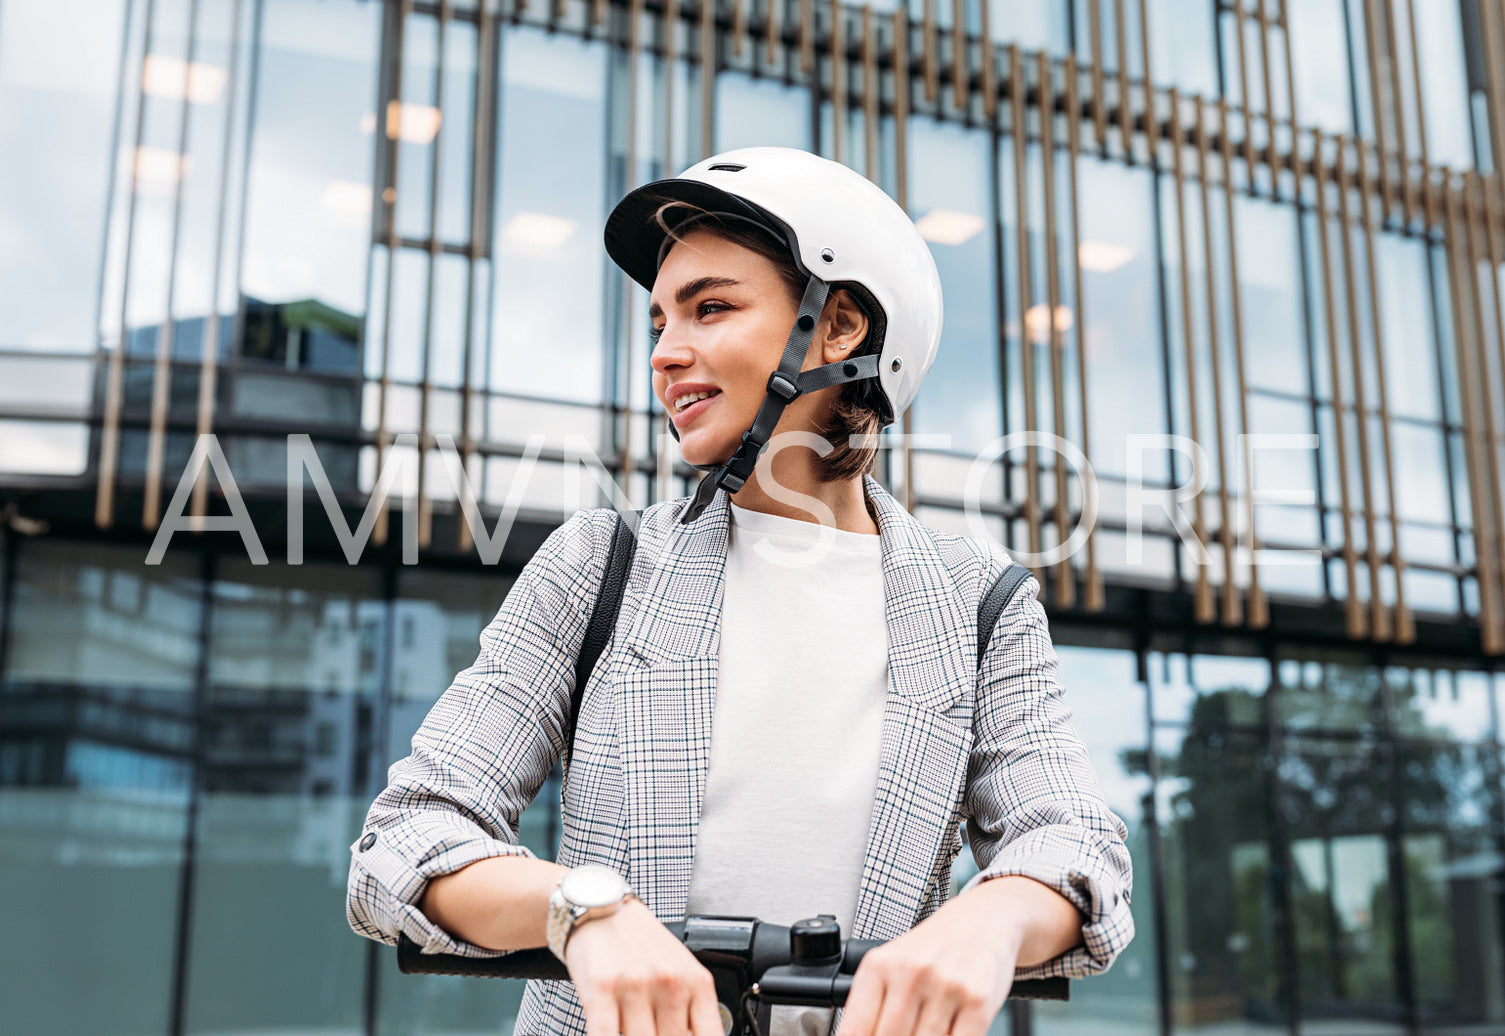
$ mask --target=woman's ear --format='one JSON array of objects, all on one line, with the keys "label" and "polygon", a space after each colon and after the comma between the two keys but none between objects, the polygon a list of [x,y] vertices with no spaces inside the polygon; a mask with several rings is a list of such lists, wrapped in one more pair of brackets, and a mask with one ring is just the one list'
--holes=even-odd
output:
[{"label": "woman's ear", "polygon": [[870,326],[868,316],[850,293],[843,289],[837,289],[827,302],[817,334],[824,333],[824,341],[822,346],[824,363],[835,363],[858,353],[867,336]]}]

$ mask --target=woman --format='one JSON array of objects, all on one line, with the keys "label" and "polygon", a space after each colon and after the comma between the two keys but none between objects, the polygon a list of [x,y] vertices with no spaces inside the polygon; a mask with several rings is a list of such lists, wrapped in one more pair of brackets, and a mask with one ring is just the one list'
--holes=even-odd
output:
[{"label": "woman", "polygon": [[[1063,701],[1043,612],[1030,579],[1001,616],[984,659],[976,659],[976,604],[1009,561],[995,545],[926,530],[868,475],[874,450],[860,438],[894,421],[912,399],[940,341],[940,284],[929,250],[899,206],[852,170],[802,152],[760,147],[723,154],[627,196],[607,221],[607,251],[651,293],[653,384],[688,462],[709,472],[694,497],[649,507],[614,637],[584,693],[566,788],[560,863],[541,862],[516,843],[517,821],[562,750],[575,658],[600,583],[615,515],[582,510],[555,532],[527,565],[482,639],[478,663],[456,677],[391,773],[353,850],[347,910],[356,932],[391,943],[404,932],[430,952],[477,954],[548,945],[567,962],[573,983],[530,984],[517,1032],[718,1036],[722,1030],[709,975],[660,922],[693,913],[756,916],[779,924],[830,911],[849,935],[892,940],[862,961],[839,1036],[977,1036],[986,1030],[1015,978],[1103,971],[1132,937],[1124,825],[1108,810]],[[963,819],[982,871],[955,899],[945,900]],[[831,1012],[776,1010],[778,1036],[826,1032]]]}]

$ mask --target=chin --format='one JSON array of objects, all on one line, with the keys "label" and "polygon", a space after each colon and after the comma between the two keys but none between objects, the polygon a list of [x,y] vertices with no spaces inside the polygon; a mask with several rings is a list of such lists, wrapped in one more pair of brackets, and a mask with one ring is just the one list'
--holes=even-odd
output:
[{"label": "chin", "polygon": [[679,446],[681,456],[687,464],[697,467],[710,466],[719,466],[729,460],[735,449],[736,439],[718,443],[720,436],[709,436],[703,433],[701,429],[696,429],[681,438]]}]

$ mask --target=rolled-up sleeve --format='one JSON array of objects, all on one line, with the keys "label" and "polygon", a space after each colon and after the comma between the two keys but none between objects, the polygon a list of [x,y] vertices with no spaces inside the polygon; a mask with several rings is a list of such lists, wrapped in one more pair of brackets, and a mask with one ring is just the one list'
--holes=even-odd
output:
[{"label": "rolled-up sleeve", "polygon": [[412,738],[412,754],[390,766],[387,786],[376,798],[352,847],[346,899],[347,919],[357,934],[392,945],[404,933],[426,951],[493,957],[496,952],[456,939],[426,918],[417,906],[429,881],[489,857],[534,855],[518,842],[518,819],[537,793],[563,747],[563,722],[573,690],[575,660],[596,594],[602,561],[597,558],[596,531],[611,512],[582,510],[550,535],[524,568],[497,613],[481,634],[477,662],[457,675]]},{"label": "rolled-up sleeve", "polygon": [[1078,977],[1104,972],[1134,936],[1130,906],[1132,870],[1124,822],[1108,809],[1084,744],[1072,726],[1043,607],[1036,598],[1040,584],[1031,576],[1021,585],[997,624],[980,672],[966,799],[967,828],[973,854],[982,869],[962,892],[985,880],[1012,875],[1026,876],[1047,885],[1074,904],[1082,915],[1082,945],[1054,960],[1018,971],[1017,978]]}]

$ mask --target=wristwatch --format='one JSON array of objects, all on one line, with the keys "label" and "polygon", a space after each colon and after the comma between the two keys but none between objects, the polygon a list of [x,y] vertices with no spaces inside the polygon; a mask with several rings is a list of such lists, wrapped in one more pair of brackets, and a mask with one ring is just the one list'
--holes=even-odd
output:
[{"label": "wristwatch", "polygon": [[577,926],[585,921],[613,915],[633,893],[624,878],[609,868],[594,864],[587,864],[570,869],[561,879],[550,897],[547,924],[548,947],[561,961],[565,961],[565,949],[570,935]]}]

